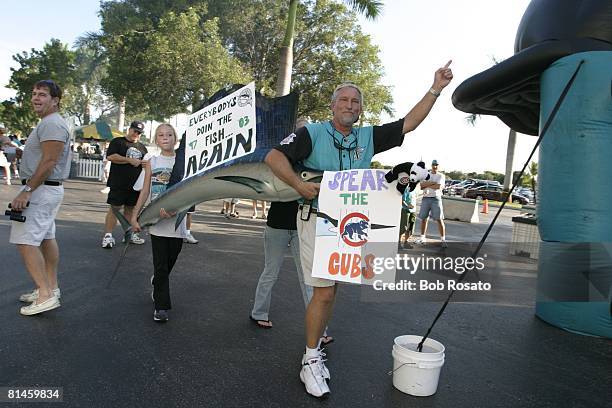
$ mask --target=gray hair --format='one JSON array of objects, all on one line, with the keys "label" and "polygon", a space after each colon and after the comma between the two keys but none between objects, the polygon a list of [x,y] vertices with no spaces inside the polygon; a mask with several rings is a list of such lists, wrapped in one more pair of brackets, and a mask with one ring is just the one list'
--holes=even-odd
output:
[{"label": "gray hair", "polygon": [[342,83],[336,87],[332,95],[331,104],[335,103],[338,93],[341,89],[348,88],[352,88],[358,91],[360,102],[360,104],[363,108],[363,94],[361,90],[355,83],[347,81]]}]

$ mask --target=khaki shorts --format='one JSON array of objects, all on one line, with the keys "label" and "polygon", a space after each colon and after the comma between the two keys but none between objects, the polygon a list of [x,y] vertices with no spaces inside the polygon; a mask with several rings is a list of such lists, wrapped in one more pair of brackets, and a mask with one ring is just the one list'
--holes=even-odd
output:
[{"label": "khaki shorts", "polygon": [[62,202],[64,194],[64,190],[63,186],[53,186],[41,185],[32,193],[29,206],[22,213],[26,218],[25,222],[12,221],[12,223],[9,242],[13,244],[22,244],[36,246],[40,246],[43,240],[55,239],[55,218]]},{"label": "khaki shorts", "polygon": [[300,258],[305,284],[315,287],[329,287],[334,286],[337,282],[335,281],[311,276],[314,257],[314,248],[316,233],[316,222],[317,218],[316,214],[310,214],[310,217],[308,221],[301,221],[301,211],[298,211],[297,216],[297,230],[299,239],[300,253]]}]

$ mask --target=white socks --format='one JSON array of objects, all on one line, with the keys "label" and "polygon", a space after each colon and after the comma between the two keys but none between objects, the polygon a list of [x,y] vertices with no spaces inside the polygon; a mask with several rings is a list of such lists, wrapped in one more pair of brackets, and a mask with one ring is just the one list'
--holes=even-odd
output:
[{"label": "white socks", "polygon": [[319,357],[320,355],[318,348],[310,348],[307,346],[306,345],[305,353],[306,359],[315,358]]}]

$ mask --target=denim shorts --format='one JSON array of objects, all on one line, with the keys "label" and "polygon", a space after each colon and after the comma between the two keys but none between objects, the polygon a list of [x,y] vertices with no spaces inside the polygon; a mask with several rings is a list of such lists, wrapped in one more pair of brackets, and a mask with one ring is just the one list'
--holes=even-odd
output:
[{"label": "denim shorts", "polygon": [[419,218],[424,221],[429,215],[434,220],[443,220],[444,218],[442,203],[442,199],[435,197],[423,197],[421,203],[419,214]]}]

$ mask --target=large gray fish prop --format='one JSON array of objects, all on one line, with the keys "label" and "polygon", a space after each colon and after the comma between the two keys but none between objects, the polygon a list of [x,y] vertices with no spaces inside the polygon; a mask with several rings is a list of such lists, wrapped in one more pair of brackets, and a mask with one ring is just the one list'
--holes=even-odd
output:
[{"label": "large gray fish prop", "polygon": [[[291,201],[300,198],[299,194],[291,187],[274,175],[264,160],[269,151],[294,130],[297,108],[297,96],[293,94],[278,98],[268,98],[256,94],[256,114],[257,118],[256,131],[256,148],[253,152],[183,180],[185,139],[184,134],[176,155],[176,159],[170,182],[171,187],[154,200],[139,214],[138,221],[142,227],[152,225],[159,221],[160,208],[180,214],[177,220],[177,225],[181,220],[185,211],[194,205],[207,201],[225,198],[238,198],[271,201]],[[305,181],[320,182],[323,173],[306,169],[295,169],[296,173]],[[222,98],[241,86],[235,86],[231,89],[221,90],[211,98],[211,102]],[[250,151],[250,145],[244,149]]]}]

